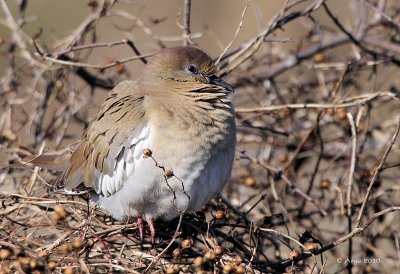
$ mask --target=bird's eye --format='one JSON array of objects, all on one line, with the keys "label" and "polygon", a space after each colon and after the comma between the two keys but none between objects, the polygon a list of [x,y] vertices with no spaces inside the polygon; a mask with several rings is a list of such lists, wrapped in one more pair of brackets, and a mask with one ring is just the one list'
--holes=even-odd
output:
[{"label": "bird's eye", "polygon": [[186,71],[191,74],[199,74],[199,70],[196,65],[192,64],[190,64],[185,67],[185,71]]}]

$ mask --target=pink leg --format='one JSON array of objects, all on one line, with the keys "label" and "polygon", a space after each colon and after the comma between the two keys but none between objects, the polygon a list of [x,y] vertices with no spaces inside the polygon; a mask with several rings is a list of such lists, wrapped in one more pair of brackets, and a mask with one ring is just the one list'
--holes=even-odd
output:
[{"label": "pink leg", "polygon": [[144,233],[144,222],[142,217],[138,217],[137,220],[137,224],[139,231],[139,233],[141,241],[143,241]]},{"label": "pink leg", "polygon": [[151,243],[154,244],[155,240],[155,228],[154,223],[152,218],[151,218],[147,220],[147,222],[149,226],[151,234]]}]

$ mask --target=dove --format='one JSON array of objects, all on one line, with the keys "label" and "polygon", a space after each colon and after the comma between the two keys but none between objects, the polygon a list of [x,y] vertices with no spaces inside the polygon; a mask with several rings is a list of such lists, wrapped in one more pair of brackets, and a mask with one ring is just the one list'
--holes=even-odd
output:
[{"label": "dove", "polygon": [[140,76],[134,81],[127,80],[120,83],[109,93],[98,114],[90,124],[71,155],[66,169],[61,178],[67,191],[73,191],[83,186],[92,190],[91,199],[109,212],[117,220],[136,218],[141,239],[144,233],[144,220],[148,223],[151,234],[151,242],[155,240],[154,220],[159,219],[168,221],[184,213],[197,211],[223,189],[230,176],[234,159],[236,138],[235,114],[230,94],[233,90],[232,86],[215,75],[215,67],[211,58],[202,50],[189,46],[164,48],[158,53],[150,57]]}]

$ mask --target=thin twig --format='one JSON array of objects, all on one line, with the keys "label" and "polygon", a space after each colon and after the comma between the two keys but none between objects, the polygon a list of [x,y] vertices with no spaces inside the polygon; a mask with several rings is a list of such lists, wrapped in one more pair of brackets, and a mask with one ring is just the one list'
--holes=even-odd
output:
[{"label": "thin twig", "polygon": [[366,229],[378,218],[388,213],[395,212],[400,212],[400,207],[391,207],[384,210],[380,211],[376,213],[369,219],[365,225],[358,227],[356,227],[349,233],[329,244],[324,246],[324,247],[311,254],[302,254],[299,259],[293,260],[289,260],[285,261],[280,264],[281,267],[286,267],[292,265],[293,262],[297,262],[302,261],[310,257],[311,256],[321,254],[326,251],[331,249],[345,242],[364,231]]},{"label": "thin twig", "polygon": [[364,104],[368,102],[376,99],[382,97],[388,97],[392,99],[398,100],[397,95],[391,92],[387,91],[379,92],[364,95],[346,99],[347,102],[330,104],[307,103],[305,104],[294,104],[278,105],[265,107],[243,108],[237,108],[235,111],[238,113],[265,113],[275,111],[279,111],[283,109],[334,109],[352,107]]},{"label": "thin twig", "polygon": [[250,4],[251,0],[247,0],[247,2],[242,12],[241,17],[239,22],[239,26],[238,26],[234,35],[232,39],[225,48],[215,62],[216,65],[218,65],[225,54],[229,49],[235,41],[242,27],[243,23],[244,17]]},{"label": "thin twig", "polygon": [[351,157],[350,168],[348,178],[347,189],[346,194],[346,198],[347,216],[350,217],[351,215],[351,205],[352,207],[351,198],[351,193],[353,184],[353,180],[356,163],[357,143],[357,134],[354,119],[351,113],[349,112],[348,111],[347,116],[350,125],[352,137],[352,142]]},{"label": "thin twig", "polygon": [[307,250],[307,248],[301,243],[297,240],[290,236],[276,230],[272,229],[262,228],[257,228],[260,230],[265,232],[270,233],[276,234],[286,238],[294,242],[302,248],[302,249]]},{"label": "thin twig", "polygon": [[122,64],[136,60],[141,60],[144,58],[151,56],[155,54],[147,54],[139,56],[134,56],[119,60],[116,60],[107,64],[99,64],[95,65],[86,63],[70,61],[66,61],[57,59],[49,56],[45,56],[45,55],[40,56],[43,60],[48,61],[52,63],[57,64],[74,67],[82,67],[87,68],[100,69],[102,70],[110,68],[120,64]]},{"label": "thin twig", "polygon": [[191,44],[192,43],[190,37],[191,33],[190,26],[191,8],[191,0],[184,0],[184,4],[183,21],[183,31],[184,29],[183,38],[184,38],[183,41],[185,46],[187,46]]},{"label": "thin twig", "polygon": [[177,237],[178,237],[180,228],[181,227],[182,219],[184,214],[182,212],[179,216],[179,220],[174,234],[168,245],[156,256],[152,259],[151,263],[147,266],[146,271],[149,271],[153,265],[157,263],[163,255],[169,248],[174,242]]},{"label": "thin twig", "polygon": [[400,116],[397,123],[396,128],[389,144],[381,159],[379,164],[374,172],[373,176],[371,179],[367,189],[367,192],[364,199],[357,217],[356,223],[355,227],[358,228],[361,226],[361,220],[367,205],[369,197],[372,191],[372,189],[375,183],[390,152],[392,148],[395,143],[400,130]]}]

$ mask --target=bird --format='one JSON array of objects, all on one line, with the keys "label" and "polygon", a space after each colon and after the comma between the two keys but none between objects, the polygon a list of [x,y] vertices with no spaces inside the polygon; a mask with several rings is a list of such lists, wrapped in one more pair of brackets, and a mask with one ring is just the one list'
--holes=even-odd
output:
[{"label": "bird", "polygon": [[151,235],[151,243],[155,242],[155,231],[154,220],[160,219],[167,221],[187,212],[196,212],[222,190],[230,176],[235,155],[236,133],[235,114],[231,96],[234,89],[231,85],[215,75],[216,69],[211,57],[200,49],[190,46],[179,46],[163,49],[150,57],[141,74],[136,80],[125,80],[118,84],[108,95],[94,119],[89,125],[71,155],[66,169],[61,176],[66,191],[73,192],[83,187],[92,191],[91,200],[98,204],[118,220],[136,219],[140,237],[143,241],[144,233],[144,220],[148,223]]}]

